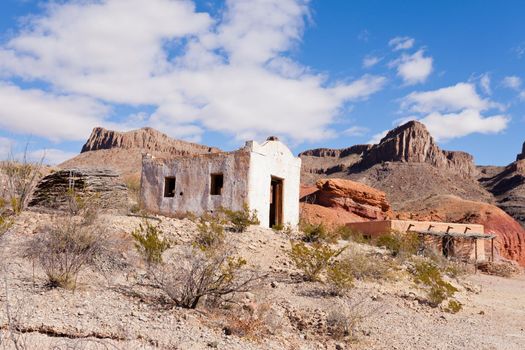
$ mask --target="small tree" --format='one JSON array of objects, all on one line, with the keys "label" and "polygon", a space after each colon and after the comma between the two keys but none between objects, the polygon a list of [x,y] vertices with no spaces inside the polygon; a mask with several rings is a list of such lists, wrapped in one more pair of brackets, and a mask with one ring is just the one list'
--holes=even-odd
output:
[{"label": "small tree", "polygon": [[162,289],[176,306],[195,309],[203,297],[210,298],[216,301],[226,300],[237,293],[250,291],[260,282],[263,277],[246,267],[246,261],[241,257],[234,256],[231,251],[223,247],[205,252],[195,248],[183,251],[176,259],[177,264],[167,264],[158,267],[154,276]]},{"label": "small tree", "polygon": [[171,243],[169,239],[165,238],[161,238],[163,232],[156,226],[151,224],[149,221],[145,220],[144,224],[140,224],[138,228],[134,230],[131,234],[135,242],[135,246],[148,265],[149,266],[156,264],[162,263],[162,253],[171,247]]},{"label": "small tree", "polygon": [[338,256],[347,248],[333,249],[327,244],[317,242],[309,246],[303,242],[295,242],[291,241],[291,250],[288,254],[296,267],[302,271],[306,280],[311,281],[318,281],[320,275],[334,260]]},{"label": "small tree", "polygon": [[224,215],[226,219],[232,226],[232,231],[240,233],[241,232],[245,232],[247,228],[251,225],[259,225],[260,223],[255,210],[251,211],[246,203],[245,203],[242,210],[236,211],[224,208],[221,208],[220,213]]}]

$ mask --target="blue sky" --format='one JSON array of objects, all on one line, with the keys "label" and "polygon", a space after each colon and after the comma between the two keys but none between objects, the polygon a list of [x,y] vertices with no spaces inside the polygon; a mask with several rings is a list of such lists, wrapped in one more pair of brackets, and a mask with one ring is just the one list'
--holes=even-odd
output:
[{"label": "blue sky", "polygon": [[504,165],[514,160],[525,139],[525,23],[522,18],[525,8],[524,1],[384,1],[261,0],[195,1],[144,0],[70,1],[49,2],[25,0],[3,0],[0,6],[0,153],[19,148],[29,140],[36,155],[44,149],[49,162],[56,163],[77,153],[93,127],[98,125],[121,130],[152,126],[172,136],[229,149],[237,148],[246,139],[261,139],[270,134],[280,135],[296,152],[313,147],[341,147],[377,141],[385,131],[408,119],[418,119],[426,125],[444,149],[467,151],[474,155],[478,164]]}]

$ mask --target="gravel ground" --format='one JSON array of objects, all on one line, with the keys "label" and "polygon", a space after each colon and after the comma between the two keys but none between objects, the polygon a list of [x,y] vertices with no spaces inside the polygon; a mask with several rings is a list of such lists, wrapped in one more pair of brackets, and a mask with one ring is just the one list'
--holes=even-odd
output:
[{"label": "gravel ground", "polygon": [[[224,313],[202,307],[195,310],[176,309],[164,303],[165,296],[144,279],[145,272],[130,243],[123,257],[134,267],[104,273],[92,271],[81,272],[76,292],[46,288],[44,272],[33,269],[31,263],[20,258],[19,246],[50,220],[50,215],[27,212],[21,215],[16,224],[0,241],[0,254],[2,285],[0,289],[0,349],[14,348],[8,337],[14,335],[24,349],[302,349],[525,349],[525,276],[508,279],[477,274],[455,283],[460,290],[457,297],[465,306],[458,314],[451,314],[421,304],[416,300],[420,291],[407,279],[401,277],[394,281],[358,282],[346,297],[334,297],[322,292],[326,289],[322,284],[301,282],[286,255],[289,245],[289,237],[271,230],[252,227],[244,234],[228,233],[228,240],[251,265],[270,276],[257,290],[237,296],[239,310],[266,310],[258,319],[264,322],[264,331],[254,333],[249,336],[226,335],[225,328],[229,323]],[[356,340],[349,342],[334,339],[326,331],[327,316],[341,308],[363,319],[356,328]],[[161,218],[161,229],[177,243],[173,251],[189,244],[197,226],[189,220]],[[106,214],[103,218],[110,234],[126,239],[140,222],[140,218]],[[16,326],[17,332],[9,332],[9,325]],[[6,305],[10,307],[8,323]]]}]

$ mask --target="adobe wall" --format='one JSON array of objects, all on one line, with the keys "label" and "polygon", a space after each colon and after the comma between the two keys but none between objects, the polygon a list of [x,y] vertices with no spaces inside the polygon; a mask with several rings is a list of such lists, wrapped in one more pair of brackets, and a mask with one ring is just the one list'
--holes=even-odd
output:
[{"label": "adobe wall", "polygon": [[[141,197],[144,208],[152,212],[165,213],[180,213],[191,212],[197,215],[215,211],[222,206],[235,210],[240,210],[247,201],[248,185],[248,171],[250,164],[250,153],[243,150],[234,152],[178,157],[168,160],[156,159],[146,155],[143,160],[141,187]],[[224,182],[221,195],[210,195],[211,173],[223,173]],[[164,197],[164,179],[171,176],[176,176],[175,197]]]},{"label": "adobe wall", "polygon": [[299,196],[300,182],[301,162],[300,158],[295,157],[285,145],[279,141],[268,141],[262,144],[254,142],[248,142],[247,147],[252,151],[251,156],[249,172],[249,185],[248,202],[251,209],[257,210],[262,227],[269,227],[270,203],[270,187],[272,175],[273,176],[283,179],[283,223],[293,226],[298,225],[299,219]]},{"label": "adobe wall", "polygon": [[[484,233],[484,226],[475,224],[444,223],[440,222],[404,220],[389,220],[387,221],[376,221],[353,223],[348,223],[347,226],[363,234],[372,237],[376,237],[394,231],[400,232],[415,231],[427,231],[446,232],[449,227],[448,232],[461,234],[466,233]],[[455,256],[467,258],[474,260],[475,256],[475,248],[473,239],[455,239],[454,244]],[[479,238],[476,243],[477,245],[477,260],[482,261],[486,259],[485,242],[490,248],[490,242]],[[441,253],[442,249],[442,239],[439,237],[426,236],[424,241],[430,244],[431,248]]]}]

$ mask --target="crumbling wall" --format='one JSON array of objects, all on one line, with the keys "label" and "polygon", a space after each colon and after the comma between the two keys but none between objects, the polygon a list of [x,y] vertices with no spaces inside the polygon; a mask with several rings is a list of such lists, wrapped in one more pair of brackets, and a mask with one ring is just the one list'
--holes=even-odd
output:
[{"label": "crumbling wall", "polygon": [[[141,184],[141,198],[143,207],[149,211],[167,214],[192,212],[196,215],[201,215],[207,212],[213,212],[222,207],[238,210],[242,209],[243,204],[247,203],[248,183],[248,175],[250,152],[242,151],[227,153],[220,153],[179,157],[167,160],[154,158],[146,155],[143,160]],[[223,174],[224,184],[220,195],[210,195],[211,174],[219,174]],[[166,177],[175,177],[175,197],[164,197],[164,182]]]}]

